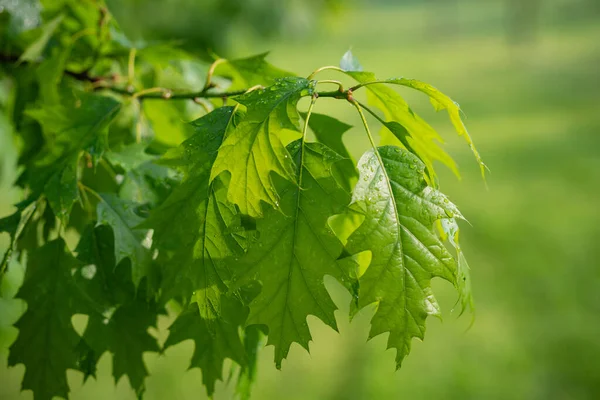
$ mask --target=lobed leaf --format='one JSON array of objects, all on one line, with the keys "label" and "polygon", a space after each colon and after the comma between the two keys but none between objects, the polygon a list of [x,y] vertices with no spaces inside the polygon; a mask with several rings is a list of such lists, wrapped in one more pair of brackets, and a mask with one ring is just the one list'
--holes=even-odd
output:
[{"label": "lobed leaf", "polygon": [[441,277],[458,286],[456,263],[434,231],[434,222],[447,218],[461,217],[456,207],[440,192],[427,185],[424,176],[424,164],[414,155],[400,147],[386,146],[379,148],[379,156],[372,151],[368,151],[359,161],[360,178],[353,195],[353,207],[364,215],[364,221],[348,240],[347,249],[352,255],[365,251],[371,251],[371,263],[359,280],[358,309],[372,303],[377,303],[377,310],[371,322],[370,338],[389,331],[388,348],[397,348],[396,363],[399,368],[404,357],[409,353],[413,337],[424,339],[426,317],[430,315],[440,316],[440,310],[432,291],[430,282],[433,277]]},{"label": "lobed leaf", "polygon": [[25,364],[26,370],[22,385],[23,389],[33,390],[36,399],[49,400],[56,396],[67,397],[69,389],[66,377],[66,369],[77,369],[78,356],[75,350],[79,337],[71,323],[71,315],[78,313],[89,313],[90,304],[85,294],[76,284],[72,271],[78,269],[82,264],[72,256],[61,237],[46,244],[29,255],[24,283],[16,296],[27,302],[27,310],[15,325],[20,330],[17,339],[10,348],[9,365]]},{"label": "lobed leaf", "polygon": [[217,181],[210,182],[210,171],[233,115],[233,107],[222,107],[191,123],[196,133],[178,148],[170,151],[162,158],[161,163],[179,168],[184,174],[183,182],[171,194],[161,206],[154,210],[143,226],[154,229],[156,233],[154,239],[154,247],[159,253],[159,261],[163,275],[163,300],[176,298],[187,304],[194,292],[201,317],[208,319],[214,319],[221,316],[220,298],[228,290],[225,284],[230,278],[230,272],[223,259],[243,252],[242,248],[233,226],[236,212],[234,207],[226,201],[226,189]]},{"label": "lobed leaf", "polygon": [[[89,319],[82,340],[88,350],[84,355],[94,368],[99,358],[104,352],[109,351],[113,354],[113,374],[117,382],[122,375],[127,375],[132,387],[137,391],[141,390],[145,378],[148,374],[143,359],[143,353],[150,351],[159,352],[157,340],[148,334],[148,328],[155,326],[159,311],[154,301],[146,299],[144,290],[137,290],[132,280],[130,270],[123,265],[116,268],[114,246],[114,235],[108,226],[101,225],[97,227],[89,226],[83,234],[77,248],[78,258],[84,265],[74,274],[78,284],[93,301],[93,311],[88,312]],[[84,371],[89,374],[94,371]]]},{"label": "lobed leaf", "polygon": [[120,104],[112,98],[84,93],[79,93],[77,99],[68,100],[64,99],[63,103],[31,110],[27,113],[39,122],[45,132],[48,144],[42,157],[35,162],[29,169],[28,173],[31,187],[35,193],[43,192],[46,196],[55,215],[66,225],[73,205],[78,199],[78,165],[79,155],[82,150],[89,151],[95,165],[106,151],[106,143],[107,127],[120,108]]},{"label": "lobed leaf", "polygon": [[165,344],[165,348],[185,340],[192,339],[195,345],[194,353],[190,363],[190,368],[197,367],[202,370],[202,379],[210,397],[214,392],[215,382],[222,379],[222,370],[225,359],[231,359],[244,368],[247,364],[247,358],[242,340],[239,332],[242,327],[247,316],[247,310],[237,299],[224,295],[220,301],[223,306],[223,316],[216,320],[208,320],[202,317],[197,303],[192,303],[177,318],[169,329],[169,336]]},{"label": "lobed leaf", "polygon": [[246,107],[248,111],[245,117],[235,129],[224,139],[212,168],[210,180],[214,180],[217,176],[226,171],[230,174],[227,199],[239,207],[241,213],[253,217],[263,216],[261,201],[277,208],[279,201],[279,196],[273,186],[271,174],[274,173],[291,181],[296,181],[293,163],[279,136],[280,132],[285,129],[298,130],[298,113],[296,105],[301,96],[313,94],[314,84],[303,78],[285,78],[266,89],[255,90],[237,98],[238,102]]},{"label": "lobed leaf", "polygon": [[97,206],[97,220],[98,225],[107,225],[111,227],[114,233],[114,251],[116,264],[120,264],[125,258],[129,258],[131,265],[131,271],[132,279],[137,287],[143,277],[148,275],[149,266],[151,259],[151,255],[149,250],[152,244],[152,231],[138,227],[143,222],[143,218],[136,214],[136,209],[138,204],[122,199],[111,193],[100,194],[101,200]]},{"label": "lobed leaf", "polygon": [[281,194],[280,209],[270,208],[257,223],[258,241],[250,246],[243,258],[230,261],[236,287],[259,280],[262,284],[262,291],[250,304],[249,324],[267,325],[269,331],[267,345],[275,345],[275,362],[278,368],[288,353],[291,344],[295,342],[307,349],[311,338],[306,319],[308,315],[314,315],[336,330],[334,314],[336,308],[323,283],[324,276],[329,275],[343,282],[347,280],[346,273],[337,261],[343,250],[342,244],[329,227],[328,218],[341,212],[348,203],[349,196],[332,175],[332,166],[342,158],[323,144],[297,141],[290,145],[297,168],[298,185],[292,182],[281,180],[279,190]]}]

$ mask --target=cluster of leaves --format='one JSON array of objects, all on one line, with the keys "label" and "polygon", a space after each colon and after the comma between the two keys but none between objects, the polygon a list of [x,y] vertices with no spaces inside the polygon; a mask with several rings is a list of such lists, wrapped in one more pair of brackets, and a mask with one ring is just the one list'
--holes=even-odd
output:
[{"label": "cluster of leaves", "polygon": [[[239,393],[246,397],[263,337],[275,350],[275,364],[279,367],[294,342],[307,349],[311,338],[306,316],[314,315],[336,330],[335,306],[324,285],[325,274],[338,279],[353,295],[352,314],[369,304],[378,304],[369,337],[389,332],[388,347],[396,349],[397,367],[410,350],[412,338],[424,338],[426,317],[441,314],[429,282],[439,276],[456,285],[463,310],[472,305],[468,267],[458,243],[459,210],[439,190],[433,162],[440,161],[456,172],[456,165],[440,146],[441,138],[390,85],[406,86],[427,94],[437,110],[446,109],[457,132],[465,138],[484,168],[460,118],[458,105],[430,85],[405,78],[378,80],[348,52],[337,67],[323,67],[305,79],[267,64],[265,55],[206,64],[185,51],[160,43],[134,48],[104,7],[66,0],[41,12],[17,7],[2,14],[3,62],[0,72],[2,101],[1,127],[18,149],[19,176],[14,183],[23,193],[14,213],[0,220],[0,231],[10,234],[10,245],[1,262],[1,276],[17,261],[27,264],[24,282],[17,295],[28,307],[15,325],[20,333],[10,348],[9,365],[25,364],[24,389],[32,389],[39,400],[68,395],[66,369],[76,369],[93,376],[100,355],[111,351],[115,378],[126,375],[134,389],[141,393],[147,373],[141,354],[161,351],[184,340],[194,340],[195,348],[190,367],[200,367],[209,395],[222,377],[223,361],[228,358],[237,365]],[[312,110],[321,98],[347,102],[359,112],[372,147],[355,163],[341,138],[351,126]],[[167,341],[161,346],[148,330],[167,309],[176,314]],[[376,147],[362,110],[381,121],[384,146]],[[332,70],[358,83],[346,90],[340,81],[314,79],[322,70]],[[36,13],[45,22],[32,30],[24,11]],[[77,331],[70,320],[79,313],[88,317],[84,328]],[[299,113],[297,105],[303,96],[311,99],[307,112]],[[336,84],[338,90],[318,91],[321,84]],[[370,107],[354,98],[366,91]],[[454,257],[443,242],[456,249]]]}]

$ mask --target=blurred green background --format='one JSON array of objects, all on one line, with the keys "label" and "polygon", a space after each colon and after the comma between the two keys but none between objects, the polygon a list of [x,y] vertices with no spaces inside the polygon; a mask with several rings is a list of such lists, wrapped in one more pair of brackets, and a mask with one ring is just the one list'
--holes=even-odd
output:
[{"label": "blurred green background", "polygon": [[[337,65],[340,57],[350,46],[365,68],[381,77],[406,76],[431,83],[461,103],[472,136],[491,172],[485,186],[467,146],[454,135],[445,115],[435,115],[425,97],[402,91],[417,111],[432,122],[447,139],[447,148],[461,165],[461,182],[440,166],[442,189],[458,204],[473,226],[463,226],[463,247],[471,265],[477,312],[472,328],[470,316],[457,317],[451,310],[457,298],[445,282],[433,282],[445,314],[443,322],[430,318],[425,342],[414,341],[413,351],[398,372],[394,372],[394,351],[385,349],[385,334],[366,343],[370,310],[364,309],[350,324],[347,319],[349,296],[336,282],[327,282],[338,307],[339,335],[314,318],[309,318],[314,338],[310,355],[294,344],[281,372],[274,369],[272,347],[262,350],[253,399],[600,399],[600,175],[600,3],[596,0],[394,0],[373,2],[338,2],[319,9],[318,20],[301,1],[282,2],[285,24],[268,38],[259,31],[260,17],[254,22],[228,28],[226,37],[212,42],[223,54],[241,57],[271,49],[271,63],[304,76],[321,65]],[[204,399],[199,370],[184,371],[192,355],[193,343],[185,342],[168,350],[165,355],[147,354],[146,361],[151,374],[144,399]],[[82,381],[81,373],[68,373],[74,399],[136,398],[124,378],[115,387],[110,374],[110,355],[104,355],[97,380]],[[345,140],[356,158],[368,146],[352,107],[330,99],[318,101],[315,112],[328,112],[356,126]],[[0,399],[32,398],[31,393],[17,394],[24,367],[6,368],[6,356],[3,352],[0,362]],[[222,383],[217,386],[216,399],[231,399],[233,392]],[[158,334],[165,339],[168,320],[161,320]]]}]

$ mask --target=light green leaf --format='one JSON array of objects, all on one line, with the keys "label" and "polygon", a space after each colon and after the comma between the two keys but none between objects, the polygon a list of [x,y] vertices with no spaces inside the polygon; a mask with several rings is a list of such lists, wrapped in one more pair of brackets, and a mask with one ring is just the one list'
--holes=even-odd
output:
[{"label": "light green leaf", "polygon": [[113,194],[106,193],[101,195],[102,201],[97,204],[97,220],[99,225],[103,224],[112,227],[114,234],[114,251],[117,265],[125,258],[130,258],[132,279],[136,286],[140,283],[141,278],[147,275],[148,271],[148,265],[151,259],[149,250],[152,243],[152,231],[138,227],[144,220],[135,213],[138,204],[122,199]]},{"label": "light green leaf", "polygon": [[113,165],[121,168],[125,171],[130,171],[139,167],[143,164],[150,161],[156,160],[158,157],[145,152],[148,144],[140,143],[136,143],[125,146],[117,151],[109,151],[105,154],[105,158]]},{"label": "light green leaf", "polygon": [[179,147],[168,152],[160,163],[179,168],[184,174],[184,178],[180,186],[176,187],[164,203],[154,211],[143,226],[155,229],[154,246],[159,252],[158,261],[163,272],[163,296],[165,301],[174,297],[186,303],[194,292],[201,316],[205,319],[215,319],[221,316],[220,296],[228,290],[225,284],[231,276],[228,268],[223,262],[224,258],[242,254],[243,250],[239,242],[240,238],[233,226],[236,222],[236,209],[225,200],[226,190],[218,180],[211,184],[209,180],[211,167],[233,115],[233,107],[222,107],[191,123],[196,133]]},{"label": "light green leaf", "polygon": [[485,173],[486,167],[481,158],[479,153],[475,147],[469,134],[460,116],[460,106],[450,98],[431,85],[425,83],[414,79],[396,78],[392,78],[384,80],[384,82],[408,87],[412,88],[428,95],[432,104],[436,111],[447,110],[450,119],[458,135],[463,137],[471,149],[476,159],[479,164],[482,176],[485,178]]},{"label": "light green leaf", "polygon": [[243,367],[247,365],[246,353],[239,333],[247,316],[247,308],[234,298],[224,296],[219,301],[223,306],[224,313],[218,320],[206,320],[200,314],[197,303],[193,303],[181,314],[177,318],[169,329],[170,333],[165,344],[165,349],[184,340],[193,339],[195,348],[190,364],[190,368],[199,367],[202,371],[202,380],[207,389],[208,395],[213,396],[215,382],[222,379],[223,362],[228,358]]},{"label": "light green leaf", "polygon": [[274,84],[277,79],[294,76],[295,74],[279,69],[266,62],[265,59],[268,53],[264,53],[258,55],[242,59],[226,60],[220,61],[215,70],[215,74],[222,76],[228,77],[232,79],[232,85],[227,89],[233,91],[248,88],[257,85],[269,86]]},{"label": "light green leaf", "polygon": [[353,195],[353,207],[362,211],[365,217],[364,222],[348,239],[347,250],[354,255],[364,251],[371,251],[371,263],[359,280],[358,309],[373,303],[377,303],[377,310],[371,322],[370,338],[389,331],[388,348],[397,348],[396,363],[399,368],[404,357],[409,353],[413,337],[424,339],[426,317],[430,315],[440,316],[440,308],[434,297],[430,283],[433,277],[441,277],[457,285],[457,264],[433,230],[435,222],[446,218],[462,217],[456,207],[442,194],[428,185],[424,179],[424,164],[414,155],[400,147],[387,146],[379,148],[380,160],[371,149],[359,161],[360,178]]},{"label": "light green leaf", "polygon": [[[433,161],[440,161],[459,176],[458,170],[454,161],[440,146],[443,140],[437,132],[426,122],[411,110],[407,103],[396,91],[382,84],[372,84],[365,87],[368,92],[369,103],[380,109],[384,114],[387,129],[397,138],[404,133],[400,127],[405,129],[411,136],[406,138],[412,149],[426,165],[433,182],[435,173]],[[367,72],[346,72],[360,83],[370,82],[376,80],[374,74]],[[393,145],[402,143],[390,141]],[[383,134],[381,139],[386,138]]]},{"label": "light green leaf", "polygon": [[59,26],[63,19],[63,15],[59,15],[44,25],[41,30],[41,34],[22,54],[19,59],[19,62],[30,61],[28,62],[36,61],[42,54],[48,42],[56,30]]},{"label": "light green leaf", "polygon": [[349,49],[342,57],[340,61],[340,68],[345,71],[356,71],[358,72],[363,71],[363,68],[359,61],[353,54]]},{"label": "light green leaf", "polygon": [[17,295],[27,302],[27,310],[15,325],[19,330],[19,335],[10,350],[8,365],[25,364],[26,369],[22,388],[34,391],[36,399],[49,400],[54,396],[60,396],[66,398],[69,390],[66,377],[66,369],[77,369],[77,355],[75,350],[79,337],[70,322],[72,314],[87,313],[89,309],[89,303],[85,295],[77,286],[71,273],[82,265],[72,256],[61,238],[48,243],[31,254],[28,263],[24,282]]},{"label": "light green leaf", "polygon": [[299,118],[296,105],[301,96],[313,94],[314,83],[302,78],[285,78],[268,88],[253,91],[235,99],[241,104],[247,107],[248,111],[244,119],[225,139],[219,151],[211,173],[211,181],[222,172],[229,171],[231,179],[228,190],[228,199],[239,207],[241,213],[254,217],[262,216],[261,201],[277,208],[279,202],[279,196],[273,187],[272,172],[294,182],[295,176],[293,163],[289,154],[282,142],[279,135],[283,129],[298,130],[298,122]]},{"label": "light green leaf", "polygon": [[262,291],[250,304],[249,324],[267,325],[268,329],[268,344],[275,346],[275,362],[278,368],[287,355],[291,344],[295,342],[307,349],[311,338],[306,319],[308,315],[314,315],[336,330],[336,322],[334,316],[335,305],[326,290],[323,281],[324,275],[329,275],[343,282],[348,279],[337,261],[343,250],[342,244],[329,227],[327,218],[341,212],[349,202],[349,194],[337,183],[332,174],[332,166],[342,158],[321,143],[307,143],[303,145],[298,141],[289,145],[297,165],[298,184],[280,179],[280,190],[281,196],[280,209],[268,209],[262,219],[257,220],[258,241],[251,246],[243,259],[231,261],[236,285],[248,284],[256,280],[262,283]]}]

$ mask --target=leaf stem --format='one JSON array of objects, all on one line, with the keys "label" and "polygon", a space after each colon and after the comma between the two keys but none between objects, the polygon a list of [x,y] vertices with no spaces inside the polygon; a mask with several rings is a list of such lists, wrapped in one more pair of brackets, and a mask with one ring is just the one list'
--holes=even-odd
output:
[{"label": "leaf stem", "polygon": [[127,82],[129,86],[133,85],[135,69],[135,60],[137,51],[136,48],[132,48],[129,53],[128,64],[128,78]]},{"label": "leaf stem", "polygon": [[380,156],[375,143],[369,127],[364,114],[360,105],[357,101],[353,99],[353,100],[349,101],[354,105],[358,112],[366,132],[371,145],[383,168],[383,161]]},{"label": "leaf stem", "polygon": [[317,74],[325,70],[333,70],[341,72],[343,72],[344,71],[340,68],[335,66],[323,66],[325,67],[321,67],[311,73],[307,78],[309,80],[310,80]]},{"label": "leaf stem", "polygon": [[216,69],[216,67],[226,61],[225,59],[219,58],[212,63],[208,70],[205,83],[203,90],[207,90],[213,87],[212,80],[212,78]]},{"label": "leaf stem", "polygon": [[390,83],[390,82],[389,78],[388,80],[376,80],[367,82],[363,82],[356,85],[350,88],[349,90],[354,91],[362,87],[374,84],[381,84]]},{"label": "leaf stem", "polygon": [[86,191],[96,198],[99,202],[103,202],[104,201],[100,195],[94,190],[79,181],[78,184],[79,188]]},{"label": "leaf stem", "polygon": [[319,84],[325,83],[334,84],[338,85],[339,91],[339,92],[343,93],[345,91],[341,82],[336,80],[317,80],[316,83]]}]

